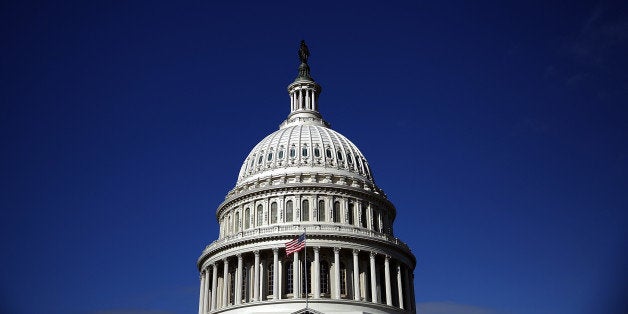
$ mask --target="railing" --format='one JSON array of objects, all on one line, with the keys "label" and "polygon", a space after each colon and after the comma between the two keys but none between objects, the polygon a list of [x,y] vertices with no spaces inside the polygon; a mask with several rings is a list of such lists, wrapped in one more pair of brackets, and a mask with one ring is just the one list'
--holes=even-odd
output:
[{"label": "railing", "polygon": [[258,237],[262,235],[266,235],[290,232],[297,234],[301,232],[305,229],[308,234],[330,234],[330,230],[335,235],[347,235],[368,237],[391,242],[409,250],[408,245],[397,238],[393,236],[368,229],[351,226],[327,224],[300,224],[298,225],[284,225],[264,226],[248,229],[231,235],[225,236],[217,240],[206,246],[204,252],[212,250],[232,241],[237,240]]}]

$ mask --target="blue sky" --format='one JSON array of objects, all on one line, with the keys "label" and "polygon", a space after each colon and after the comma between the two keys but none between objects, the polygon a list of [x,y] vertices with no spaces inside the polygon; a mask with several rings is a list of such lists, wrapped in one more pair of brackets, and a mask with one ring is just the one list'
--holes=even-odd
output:
[{"label": "blue sky", "polygon": [[0,105],[0,137],[2,144],[0,219],[2,263],[0,279],[0,313],[129,314],[194,313],[197,309],[199,280],[195,262],[204,246],[218,237],[214,211],[234,184],[242,161],[257,142],[276,129],[290,110],[286,87],[297,74],[299,41],[304,38],[310,47],[312,76],[324,87],[319,106],[324,118],[362,150],[373,169],[375,180],[399,210],[394,233],[409,244],[418,260],[415,287],[419,312],[429,314],[487,313],[625,313],[628,287],[628,107],[628,5],[623,1],[515,2],[453,1],[445,2],[214,2],[6,1],[0,4]]}]

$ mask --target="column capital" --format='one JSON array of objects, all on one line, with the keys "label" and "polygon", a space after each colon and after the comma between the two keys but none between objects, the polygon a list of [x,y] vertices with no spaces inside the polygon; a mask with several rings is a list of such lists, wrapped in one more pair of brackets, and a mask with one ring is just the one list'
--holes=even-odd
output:
[{"label": "column capital", "polygon": [[359,249],[354,249],[352,250],[353,254],[354,255],[358,255],[360,251]]},{"label": "column capital", "polygon": [[334,252],[334,253],[338,253],[339,252],[341,248],[339,247],[335,247],[333,248]]},{"label": "column capital", "polygon": [[386,255],[388,254],[384,255],[385,256],[385,260],[388,261],[390,260],[390,255]]},{"label": "column capital", "polygon": [[314,246],[316,247],[312,247],[313,251],[315,252],[319,252],[320,248],[320,246]]},{"label": "column capital", "polygon": [[375,256],[378,255],[374,252],[370,252],[370,259],[375,259]]},{"label": "column capital", "polygon": [[241,261],[242,259],[242,255],[243,254],[239,253],[237,254],[236,254],[238,261]]},{"label": "column capital", "polygon": [[274,247],[273,249],[272,247],[272,250],[274,254],[278,252],[279,248],[278,247]]},{"label": "column capital", "polygon": [[259,250],[255,250],[254,252],[255,256],[259,256],[260,253]]}]

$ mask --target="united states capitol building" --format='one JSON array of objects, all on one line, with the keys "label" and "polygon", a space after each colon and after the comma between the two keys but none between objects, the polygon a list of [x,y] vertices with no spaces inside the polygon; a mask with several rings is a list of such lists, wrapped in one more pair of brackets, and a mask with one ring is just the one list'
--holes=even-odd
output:
[{"label": "united states capitol building", "polygon": [[[393,235],[393,225],[398,211],[375,183],[372,170],[365,157],[349,139],[332,129],[319,113],[319,99],[321,88],[310,75],[308,47],[302,42],[299,55],[301,61],[297,78],[287,87],[290,101],[290,113],[278,129],[261,140],[244,159],[235,184],[215,213],[220,226],[218,238],[203,250],[197,262],[200,279],[199,314],[215,313],[415,313],[414,272],[416,259],[407,245]],[[285,244],[306,232],[306,249],[286,256]]]}]

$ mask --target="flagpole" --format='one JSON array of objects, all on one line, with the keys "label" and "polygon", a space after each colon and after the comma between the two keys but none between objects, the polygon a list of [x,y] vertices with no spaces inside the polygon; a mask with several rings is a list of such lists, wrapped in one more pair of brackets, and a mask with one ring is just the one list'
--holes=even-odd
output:
[{"label": "flagpole", "polygon": [[308,283],[307,279],[308,275],[307,270],[307,240],[306,229],[304,226],[304,259],[305,279],[305,286],[306,306],[306,310],[308,307]]}]

